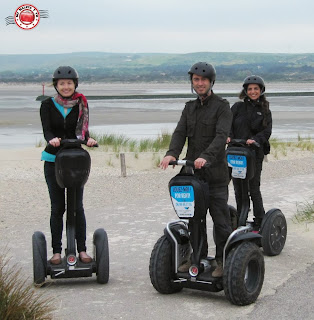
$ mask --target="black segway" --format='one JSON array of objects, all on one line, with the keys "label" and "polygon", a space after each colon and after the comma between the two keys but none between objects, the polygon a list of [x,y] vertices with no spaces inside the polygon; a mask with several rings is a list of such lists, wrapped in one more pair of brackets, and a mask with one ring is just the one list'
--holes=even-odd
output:
[{"label": "black segway", "polygon": [[[257,244],[261,240],[261,235],[249,232],[249,227],[245,226],[239,228],[230,235],[224,248],[223,265],[224,270],[222,278],[216,278],[212,276],[215,266],[213,257],[201,258],[201,248],[205,240],[200,231],[201,225],[206,217],[208,205],[208,185],[194,176],[193,169],[189,174],[182,171],[169,181],[169,190],[173,206],[180,220],[169,222],[164,230],[164,235],[158,240],[153,249],[150,259],[149,272],[152,285],[159,293],[168,294],[178,292],[185,288],[189,288],[214,292],[224,290],[227,297],[235,305],[247,305],[253,303],[259,295],[263,284],[265,268],[264,263],[264,258]],[[187,272],[179,272],[178,267],[191,258],[191,266]],[[182,165],[194,167],[194,162],[184,160],[171,161],[170,164]]]},{"label": "black segway", "polygon": [[[254,176],[255,164],[255,157],[254,150],[246,144],[246,140],[238,139],[234,139],[230,141],[227,151],[227,158],[228,164],[232,169],[232,178],[241,179],[242,191],[242,206],[240,215],[238,218],[238,226],[249,226],[251,231],[253,230],[253,222],[247,221],[250,208],[249,187],[249,180]],[[262,236],[261,245],[265,254],[272,256],[280,254],[285,244],[287,233],[287,225],[285,217],[281,210],[276,208],[272,208],[266,213],[263,219],[259,232]],[[253,148],[260,148],[259,143],[253,143]],[[237,212],[234,208],[233,212]]]},{"label": "black segway", "polygon": [[78,259],[76,251],[75,226],[76,217],[75,213],[76,209],[76,189],[82,187],[87,181],[90,173],[91,159],[89,153],[80,146],[87,143],[83,140],[71,139],[66,139],[61,141],[62,147],[56,156],[55,164],[56,176],[57,181],[60,187],[66,188],[67,197],[66,222],[66,229],[67,243],[66,254],[61,264],[55,265],[47,261],[47,248],[45,236],[41,231],[35,231],[32,237],[33,257],[33,265],[34,283],[40,285],[44,284],[46,276],[50,275],[52,279],[86,277],[91,277],[93,272],[97,274],[97,282],[103,284],[107,283],[109,279],[109,251],[107,234],[105,230],[101,228],[96,230],[93,236],[94,254],[94,258],[91,263],[83,263]]}]

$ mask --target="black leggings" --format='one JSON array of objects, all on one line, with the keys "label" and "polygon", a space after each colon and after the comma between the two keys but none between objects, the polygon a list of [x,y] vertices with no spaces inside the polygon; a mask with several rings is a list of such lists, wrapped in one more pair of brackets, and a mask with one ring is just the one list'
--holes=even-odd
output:
[{"label": "black leggings", "polygon": [[[52,242],[53,253],[62,253],[62,243],[63,221],[63,215],[65,211],[65,189],[59,187],[56,180],[55,171],[55,163],[49,162],[46,161],[44,165],[44,171],[46,182],[47,184],[51,202],[51,209],[50,226],[51,230]],[[76,234],[77,248],[78,252],[86,251],[86,222],[83,205],[83,188],[77,189],[76,196]]]},{"label": "black leggings", "polygon": [[[262,168],[263,159],[257,158],[255,164],[255,174],[253,178],[249,182],[249,191],[251,199],[253,203],[253,211],[255,218],[263,218],[265,211],[263,206],[263,202],[262,197],[260,190],[260,184]],[[236,203],[237,203],[237,211],[239,215],[241,213],[242,203],[242,188],[241,183],[242,185],[241,179],[236,179],[232,178],[234,187]]]}]

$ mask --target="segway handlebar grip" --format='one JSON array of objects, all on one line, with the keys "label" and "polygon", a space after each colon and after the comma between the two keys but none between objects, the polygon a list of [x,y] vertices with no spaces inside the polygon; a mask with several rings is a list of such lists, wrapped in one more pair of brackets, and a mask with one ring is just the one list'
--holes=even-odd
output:
[{"label": "segway handlebar grip", "polygon": [[260,144],[258,142],[255,142],[251,144],[258,148],[260,148]]},{"label": "segway handlebar grip", "polygon": [[[83,145],[81,144],[87,145],[87,141],[86,140],[78,139],[62,139],[60,142],[61,147],[63,145],[69,144],[67,145],[76,145],[80,144]],[[97,144],[94,145],[94,146],[91,147],[99,147],[99,145]]]},{"label": "segway handlebar grip", "polygon": [[[232,139],[229,143],[230,146],[244,146],[242,147],[248,146],[245,139]],[[260,146],[260,144],[256,141],[251,144],[251,145],[256,147],[259,148]]]}]

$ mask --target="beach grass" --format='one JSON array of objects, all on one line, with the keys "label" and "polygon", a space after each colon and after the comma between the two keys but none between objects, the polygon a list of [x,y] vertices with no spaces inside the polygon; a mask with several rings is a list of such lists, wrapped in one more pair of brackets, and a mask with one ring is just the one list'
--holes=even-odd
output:
[{"label": "beach grass", "polygon": [[12,266],[9,266],[10,259],[7,256],[7,252],[0,255],[0,319],[6,320],[15,319],[20,319],[31,320],[35,319],[39,320],[44,319],[46,320],[53,319],[52,313],[53,309],[52,307],[53,301],[49,298],[45,297],[42,292],[37,293],[35,288],[31,284],[27,284],[27,279],[21,274],[21,270],[16,265]]},{"label": "beach grass", "polygon": [[297,213],[294,215],[292,220],[296,223],[313,223],[314,221],[314,201],[312,202],[297,203]]},{"label": "beach grass", "polygon": [[277,159],[280,155],[287,156],[288,152],[297,150],[314,152],[314,141],[310,138],[312,137],[301,137],[299,134],[296,140],[287,141],[283,141],[275,138],[272,138],[269,140],[271,148],[271,154]]},{"label": "beach grass", "polygon": [[[105,151],[110,151],[118,154],[121,152],[132,152],[136,154],[135,158],[142,152],[159,152],[168,150],[171,139],[171,134],[167,132],[163,132],[154,139],[148,138],[139,140],[135,139],[131,139],[122,134],[97,134],[90,131],[90,135],[98,142],[99,146],[102,146]],[[277,159],[280,155],[285,156],[291,151],[297,150],[314,152],[314,142],[311,137],[301,137],[299,134],[295,140],[287,141],[280,140],[276,138],[272,138],[269,140],[271,147],[271,154]],[[46,143],[42,140],[36,141],[36,147],[43,147]]]},{"label": "beach grass", "polygon": [[110,150],[118,153],[123,151],[126,152],[134,152],[135,154],[143,152],[152,152],[150,151],[156,152],[168,149],[171,139],[171,134],[164,132],[159,135],[156,139],[143,139],[139,140],[127,138],[126,136],[119,134],[120,135],[110,134],[96,134],[91,132],[90,135],[97,141],[100,146],[104,146],[107,150],[111,149]]}]

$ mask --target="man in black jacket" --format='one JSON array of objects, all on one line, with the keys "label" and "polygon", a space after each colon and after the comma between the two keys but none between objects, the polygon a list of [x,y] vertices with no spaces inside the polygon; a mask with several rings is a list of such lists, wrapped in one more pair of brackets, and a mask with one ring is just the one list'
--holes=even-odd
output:
[{"label": "man in black jacket", "polygon": [[[196,100],[187,102],[172,137],[169,149],[160,164],[161,168],[166,169],[170,161],[178,159],[181,152],[185,144],[186,138],[188,138],[188,145],[186,159],[194,161],[195,168],[201,170],[196,170],[195,174],[208,183],[210,197],[209,198],[209,211],[212,217],[214,224],[216,239],[216,257],[217,267],[213,273],[213,277],[221,277],[223,273],[222,258],[223,260],[223,249],[227,239],[231,232],[228,203],[228,187],[229,179],[225,151],[226,140],[231,127],[232,115],[228,102],[214,94],[212,90],[216,76],[216,71],[212,65],[204,62],[198,62],[192,66],[188,72],[190,76],[192,92],[195,91],[198,96]],[[188,262],[179,267],[179,271],[183,272],[187,271],[191,264],[189,260]],[[206,258],[208,249],[207,239],[202,249],[202,258]],[[206,219],[203,224],[203,232],[206,239]]]}]

